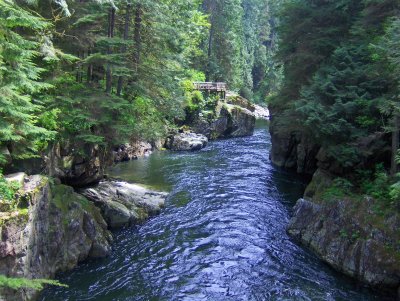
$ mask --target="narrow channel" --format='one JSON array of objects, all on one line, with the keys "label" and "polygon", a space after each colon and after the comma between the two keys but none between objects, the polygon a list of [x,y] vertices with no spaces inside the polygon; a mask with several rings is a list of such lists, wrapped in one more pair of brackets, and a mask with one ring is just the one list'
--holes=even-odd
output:
[{"label": "narrow channel", "polygon": [[158,152],[147,158],[117,165],[110,171],[110,175],[171,192],[162,214],[140,226],[116,232],[113,254],[105,260],[91,261],[83,264],[71,272],[59,275],[58,279],[69,288],[50,287],[42,293],[40,301],[68,300],[73,301],[94,300],[98,301],[202,300],[360,300],[385,300],[380,296],[339,275],[309,252],[292,241],[286,234],[285,229],[294,203],[302,194],[305,184],[301,179],[273,167],[269,160],[270,139],[266,123],[260,123],[252,137],[216,141],[200,152],[186,153]]}]

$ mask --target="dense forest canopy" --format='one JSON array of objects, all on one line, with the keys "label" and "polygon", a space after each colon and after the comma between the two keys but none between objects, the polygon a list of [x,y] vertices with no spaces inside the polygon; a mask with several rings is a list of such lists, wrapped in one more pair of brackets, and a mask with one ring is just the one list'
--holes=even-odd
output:
[{"label": "dense forest canopy", "polygon": [[351,167],[361,156],[354,142],[378,132],[392,133],[391,172],[394,176],[397,171],[397,153],[400,123],[398,99],[399,90],[399,0],[334,1],[326,0],[212,0],[145,1],[131,0],[83,0],[79,1],[49,0],[26,1],[22,0],[2,0],[0,6],[0,166],[5,167],[11,160],[44,156],[57,144],[76,145],[75,150],[84,153],[85,146],[94,145],[105,152],[114,146],[135,139],[154,141],[162,137],[194,108],[201,97],[192,87],[192,81],[223,81],[228,83],[230,89],[255,102],[266,103],[280,116],[280,128],[301,131],[316,141],[344,168]]},{"label": "dense forest canopy", "polygon": [[192,97],[190,81],[226,81],[231,89],[262,103],[270,93],[275,93],[279,84],[281,71],[271,60],[277,48],[277,38],[275,32],[277,21],[274,15],[279,3],[275,1],[247,0],[223,1],[194,0],[160,1],[115,0],[103,1],[88,0],[82,1],[47,0],[29,1],[5,0],[0,2],[0,144],[2,165],[6,164],[9,152],[13,158],[24,158],[43,155],[55,143],[95,144],[105,149],[134,138],[151,141],[163,136],[169,127],[178,119],[184,118],[184,109]]},{"label": "dense forest canopy", "polygon": [[[389,179],[387,172],[391,168],[391,175],[395,176],[398,170],[399,124],[399,41],[399,15],[400,2],[396,0],[368,0],[363,1],[343,0],[339,1],[319,0],[294,0],[285,2],[280,13],[280,25],[278,29],[280,40],[277,58],[284,63],[283,81],[279,93],[271,98],[270,108],[279,115],[278,121],[280,130],[300,132],[323,148],[327,157],[336,162],[335,173],[346,178],[341,180],[345,190],[353,186],[357,187],[359,194],[367,193],[388,202],[398,200],[398,183],[390,187],[390,183],[396,182],[395,178]],[[369,143],[382,150],[392,148],[388,155],[375,156],[372,160],[364,162],[368,152],[373,153],[372,148],[360,147]]]}]

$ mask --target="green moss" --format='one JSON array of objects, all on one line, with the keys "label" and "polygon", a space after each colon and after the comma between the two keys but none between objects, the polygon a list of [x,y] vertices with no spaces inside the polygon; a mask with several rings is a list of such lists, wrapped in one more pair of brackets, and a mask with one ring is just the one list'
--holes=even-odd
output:
[{"label": "green moss", "polygon": [[75,192],[73,188],[65,185],[52,185],[51,189],[52,191],[52,202],[57,208],[61,210],[63,217],[63,224],[67,225],[70,219],[69,215],[71,206],[71,204],[75,204],[79,205],[81,209],[91,214],[96,220],[100,220],[102,217],[100,212],[96,206],[83,196]]},{"label": "green moss", "polygon": [[135,210],[137,213],[139,217],[139,222],[143,222],[148,219],[148,213],[142,208],[137,208],[137,210]]}]

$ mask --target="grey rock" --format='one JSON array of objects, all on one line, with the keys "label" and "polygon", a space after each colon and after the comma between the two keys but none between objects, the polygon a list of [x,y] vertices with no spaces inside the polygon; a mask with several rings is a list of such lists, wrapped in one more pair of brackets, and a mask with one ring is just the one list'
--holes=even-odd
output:
[{"label": "grey rock", "polygon": [[[253,112],[244,107],[230,103],[226,103],[219,101],[215,109],[215,117],[210,120],[200,116],[194,120],[190,126],[194,132],[204,135],[209,139],[228,138],[247,136],[251,136],[254,132],[255,124],[256,119]],[[246,106],[254,108],[250,103]]]},{"label": "grey rock", "polygon": [[[400,261],[396,249],[396,242],[391,240],[398,236],[399,219],[394,217],[384,229],[375,228],[366,220],[359,217],[367,215],[363,207],[355,208],[352,201],[341,200],[319,204],[300,198],[294,209],[294,215],[288,227],[288,233],[297,240],[311,249],[325,261],[337,270],[366,283],[375,286],[392,288],[397,289],[400,285]],[[391,252],[390,246],[394,246]]]},{"label": "grey rock", "polygon": [[270,113],[267,107],[262,106],[258,105],[254,105],[255,109],[255,111],[253,113],[256,118],[256,119],[260,119],[269,120],[270,114]]},{"label": "grey rock", "polygon": [[320,150],[320,146],[304,133],[299,131],[295,126],[286,123],[286,120],[280,118],[281,112],[274,109],[275,108],[270,108],[270,126],[269,128],[271,136],[272,147],[270,153],[270,158],[273,164],[279,167],[296,171],[301,174],[308,174],[312,175],[317,169],[317,155]]},{"label": "grey rock", "polygon": [[182,132],[184,133],[179,133],[172,136],[171,136],[167,139],[166,148],[175,151],[196,151],[206,147],[206,146],[208,142],[208,138],[205,136],[201,134],[197,134],[192,132]]},{"label": "grey rock", "polygon": [[99,183],[96,187],[84,189],[80,192],[94,203],[101,211],[110,228],[118,228],[143,222],[149,216],[154,215],[159,213],[164,205],[165,200],[168,194],[164,192],[153,191],[136,184],[132,184],[120,181],[104,181]]},{"label": "grey rock", "polygon": [[135,141],[133,142],[121,145],[115,148],[113,152],[113,161],[116,162],[121,162],[148,156],[152,153],[153,147],[151,144],[143,141]]},{"label": "grey rock", "polygon": [[[100,213],[99,209],[82,196],[74,192],[72,188],[62,185],[56,185],[51,187],[47,178],[38,175],[29,177],[24,184],[23,190],[29,202],[28,215],[19,211],[13,212],[0,212],[0,218],[2,222],[0,248],[0,273],[10,277],[16,277],[50,279],[54,277],[57,272],[72,269],[81,261],[89,257],[103,257],[109,255],[111,251],[111,234],[104,225],[105,222]],[[28,289],[14,291],[0,288],[0,298],[9,301],[32,300],[38,293]]]}]

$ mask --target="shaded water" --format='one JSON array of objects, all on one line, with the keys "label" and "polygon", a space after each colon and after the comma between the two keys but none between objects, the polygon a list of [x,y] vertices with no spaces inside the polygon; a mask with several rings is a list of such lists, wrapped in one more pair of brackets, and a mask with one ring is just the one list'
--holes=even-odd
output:
[{"label": "shaded water", "polygon": [[300,197],[304,189],[304,182],[287,173],[274,168],[269,160],[270,139],[265,125],[258,128],[254,136],[213,142],[204,150],[194,153],[157,152],[148,158],[117,165],[110,173],[114,176],[171,191],[164,210],[161,215],[153,218],[142,226],[123,230],[116,233],[113,255],[107,259],[85,263],[73,271],[59,276],[61,283],[69,284],[69,288],[49,288],[42,294],[41,301],[70,300],[94,300],[98,301],[121,300],[288,300],[385,300],[364,288],[359,288],[348,279],[340,276],[325,265],[309,252],[303,249],[290,240],[285,231],[291,209],[296,199]]}]

